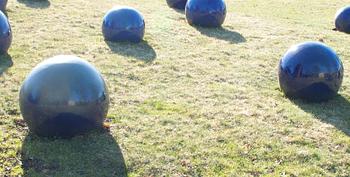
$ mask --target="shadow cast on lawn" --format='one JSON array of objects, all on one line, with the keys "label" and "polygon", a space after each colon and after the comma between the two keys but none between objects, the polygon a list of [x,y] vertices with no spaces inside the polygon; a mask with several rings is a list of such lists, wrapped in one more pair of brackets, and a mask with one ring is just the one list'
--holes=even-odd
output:
[{"label": "shadow cast on lawn", "polygon": [[0,58],[0,76],[5,72],[6,72],[7,69],[13,66],[13,64],[12,57],[10,55],[6,54],[5,55],[1,55]]},{"label": "shadow cast on lawn", "polygon": [[145,41],[141,41],[140,43],[124,42],[115,42],[105,41],[111,50],[112,51],[115,53],[117,53],[124,56],[136,58],[136,59],[141,60],[147,63],[150,62],[152,62],[155,58],[156,60],[157,55],[154,49]]},{"label": "shadow cast on lawn", "polygon": [[331,124],[338,129],[342,131],[347,135],[350,136],[350,101],[342,96],[341,95],[337,95],[334,99],[329,100],[328,102],[316,103],[311,103],[300,100],[301,99],[291,100],[299,107],[305,111],[312,114],[318,119],[326,123]]},{"label": "shadow cast on lawn", "polygon": [[172,8],[174,11],[180,14],[185,15],[185,10],[184,9],[180,9]]},{"label": "shadow cast on lawn", "polygon": [[17,0],[18,2],[26,5],[27,7],[41,9],[47,8],[51,5],[49,0]]},{"label": "shadow cast on lawn", "polygon": [[22,167],[24,171],[24,176],[28,177],[35,176],[73,176],[77,177],[81,176],[120,177],[127,177],[127,171],[123,155],[119,146],[114,137],[108,133],[92,133],[83,136],[79,136],[71,139],[52,139],[42,138],[32,135],[28,135],[25,139],[22,145],[22,158],[21,156],[22,163]]},{"label": "shadow cast on lawn", "polygon": [[200,33],[209,37],[215,38],[217,39],[226,41],[232,43],[241,43],[246,42],[246,39],[239,33],[222,27],[214,28],[208,28],[197,26],[195,26],[195,29],[199,31]]}]

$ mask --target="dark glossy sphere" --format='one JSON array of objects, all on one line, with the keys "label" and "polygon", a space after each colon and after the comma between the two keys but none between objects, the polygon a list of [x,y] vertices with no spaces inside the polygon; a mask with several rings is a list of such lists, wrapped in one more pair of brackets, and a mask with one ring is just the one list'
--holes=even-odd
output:
[{"label": "dark glossy sphere", "polygon": [[101,128],[108,110],[109,102],[108,92],[104,80],[98,71],[89,63],[77,57],[61,55],[48,59],[36,66],[26,78],[20,90],[20,108],[23,117],[29,127],[30,131],[40,136],[51,137],[71,137],[75,135],[84,133],[92,129]]},{"label": "dark glossy sphere", "polygon": [[316,42],[307,42],[291,47],[280,61],[279,70],[279,80],[280,86],[286,96],[303,99],[312,102],[325,101],[336,95],[342,83],[343,75],[343,67],[342,63],[335,52],[330,48],[322,43]]},{"label": "dark glossy sphere", "polygon": [[350,6],[347,6],[337,11],[335,19],[335,25],[337,30],[342,32],[349,33],[350,33]]},{"label": "dark glossy sphere", "polygon": [[4,13],[0,11],[0,54],[4,54],[7,53],[12,41],[12,34],[11,27],[7,18],[4,14]]},{"label": "dark glossy sphere", "polygon": [[104,17],[102,26],[102,30],[105,40],[114,42],[123,41],[135,42],[139,42],[143,39],[145,28],[145,23],[143,18],[141,14],[136,10],[132,8],[128,7],[115,7],[107,13]]},{"label": "dark glossy sphere", "polygon": [[8,0],[0,0],[0,10],[3,12],[7,11],[6,10],[6,8]]},{"label": "dark glossy sphere", "polygon": [[169,6],[173,8],[180,9],[185,9],[185,8],[187,1],[188,0],[167,0],[168,7]]},{"label": "dark glossy sphere", "polygon": [[206,27],[218,27],[222,25],[225,19],[226,15],[226,6],[224,1],[222,0],[188,0],[185,11],[187,20],[190,25],[196,25]]}]

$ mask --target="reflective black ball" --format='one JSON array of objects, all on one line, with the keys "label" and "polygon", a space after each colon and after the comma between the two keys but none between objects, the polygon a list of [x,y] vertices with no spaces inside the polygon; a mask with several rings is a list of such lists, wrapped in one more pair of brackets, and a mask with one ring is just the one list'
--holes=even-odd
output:
[{"label": "reflective black ball", "polygon": [[143,40],[145,29],[145,24],[144,19],[140,12],[133,8],[120,6],[121,7],[116,7],[107,12],[103,19],[102,30],[105,40],[113,42],[127,41],[130,42],[139,42]]},{"label": "reflective black ball", "polygon": [[316,102],[329,100],[336,95],[342,83],[343,75],[343,66],[341,61],[337,55],[332,49],[320,42],[305,42],[290,48],[280,61],[279,70],[279,80],[280,86],[286,96],[303,99],[307,101]]},{"label": "reflective black ball", "polygon": [[349,33],[350,33],[350,6],[346,6],[346,7],[339,9],[336,14],[335,21],[335,25],[337,30],[342,32]]},{"label": "reflective black ball", "polygon": [[6,8],[8,0],[0,0],[0,10],[3,12],[7,11],[6,10]]},{"label": "reflective black ball", "polygon": [[179,9],[185,9],[185,8],[187,1],[188,0],[167,0],[167,3],[169,7]]},{"label": "reflective black ball", "polygon": [[187,22],[191,25],[196,25],[206,27],[220,27],[223,23],[226,17],[226,5],[224,1],[225,0],[188,0],[185,10]]},{"label": "reflective black ball", "polygon": [[11,27],[7,18],[4,13],[0,11],[0,54],[5,54],[7,53],[12,41],[12,34]]},{"label": "reflective black ball", "polygon": [[48,59],[36,66],[26,78],[20,90],[20,108],[23,117],[29,127],[30,131],[40,136],[51,137],[71,137],[75,135],[84,133],[92,129],[102,128],[108,110],[109,102],[108,92],[104,80],[98,71],[89,63],[77,57],[61,55]]}]

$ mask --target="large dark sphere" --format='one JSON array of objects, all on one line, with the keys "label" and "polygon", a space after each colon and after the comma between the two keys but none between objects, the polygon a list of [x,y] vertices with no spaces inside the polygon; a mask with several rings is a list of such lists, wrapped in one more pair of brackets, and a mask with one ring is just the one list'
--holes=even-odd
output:
[{"label": "large dark sphere", "polygon": [[98,71],[89,63],[77,57],[61,55],[48,59],[36,66],[26,78],[20,90],[20,108],[23,117],[29,127],[30,131],[40,136],[51,137],[71,137],[75,135],[81,134],[93,129],[102,128],[108,110],[109,102],[108,92],[104,80]]},{"label": "large dark sphere", "polygon": [[332,49],[320,42],[305,42],[290,48],[280,61],[279,70],[279,80],[280,86],[287,97],[300,98],[312,102],[326,101],[336,95],[342,83],[343,75],[343,66],[341,61],[337,55]]},{"label": "large dark sphere", "polygon": [[5,54],[7,53],[12,41],[12,34],[11,27],[7,18],[4,13],[0,11],[0,54]]},{"label": "large dark sphere", "polygon": [[187,0],[167,0],[167,2],[168,6],[173,8],[180,9],[185,9],[185,8],[187,2]]},{"label": "large dark sphere", "polygon": [[337,30],[342,32],[349,33],[350,33],[350,6],[347,6],[337,11],[335,19],[335,25]]},{"label": "large dark sphere", "polygon": [[8,0],[0,0],[0,10],[3,12],[7,11],[6,10],[6,8]]},{"label": "large dark sphere", "polygon": [[127,7],[116,7],[107,12],[107,13],[104,17],[102,26],[102,30],[105,40],[115,42],[123,41],[136,42],[140,42],[143,38],[145,30],[145,24],[143,16],[139,12],[133,8]]},{"label": "large dark sphere", "polygon": [[187,20],[190,25],[196,25],[206,27],[218,27],[222,25],[225,19],[226,15],[226,6],[224,1],[222,0],[188,0],[185,11]]}]

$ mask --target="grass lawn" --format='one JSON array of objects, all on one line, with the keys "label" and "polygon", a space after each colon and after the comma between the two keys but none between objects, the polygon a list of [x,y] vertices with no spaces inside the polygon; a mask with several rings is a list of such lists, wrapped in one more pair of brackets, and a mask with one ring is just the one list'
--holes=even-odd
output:
[{"label": "grass lawn", "polygon": [[[196,28],[188,25],[183,12],[168,8],[165,0],[53,0],[47,1],[31,0],[9,0],[7,13],[13,30],[13,42],[8,55],[0,57],[0,148],[0,176],[32,176],[83,177],[140,176],[326,176],[350,176],[350,35],[332,31],[334,16],[337,9],[349,3],[345,0],[227,0],[228,14],[222,29]],[[110,133],[95,132],[69,140],[40,138],[29,134],[20,114],[18,102],[19,88],[25,77],[36,64],[57,54],[74,54],[89,61],[99,69],[107,82],[111,101],[107,122],[111,124]],[[329,102],[317,104],[306,103],[300,100],[288,100],[278,87],[277,66],[281,57],[291,45],[305,41],[322,41],[337,51],[344,64],[344,81],[338,96]],[[104,41],[101,32],[102,17],[113,5],[128,5],[136,8],[145,16],[146,30],[144,42],[137,44],[123,43],[111,44]]]}]

